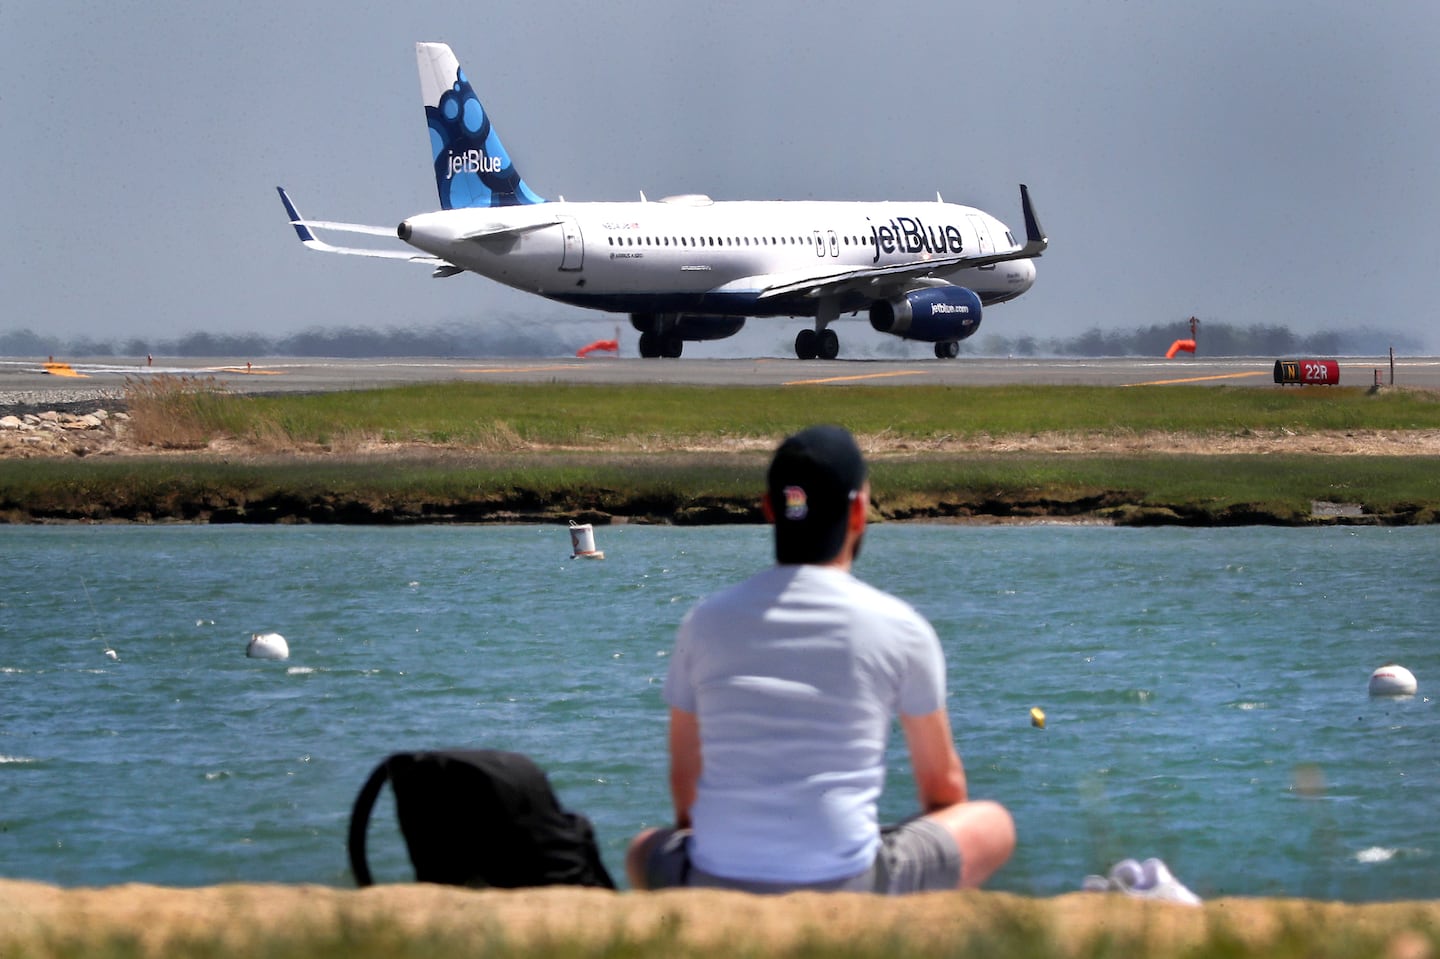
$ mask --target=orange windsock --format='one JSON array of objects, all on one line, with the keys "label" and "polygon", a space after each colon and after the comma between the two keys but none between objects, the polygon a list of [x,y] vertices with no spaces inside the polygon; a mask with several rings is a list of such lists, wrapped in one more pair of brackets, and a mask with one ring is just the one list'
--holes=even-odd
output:
[{"label": "orange windsock", "polygon": [[619,347],[618,340],[610,339],[612,340],[601,340],[595,341],[579,349],[576,353],[577,357],[586,357],[589,353],[597,351],[606,351],[618,353]]},{"label": "orange windsock", "polygon": [[1182,351],[1194,353],[1196,349],[1196,341],[1192,339],[1181,339],[1173,342],[1166,354],[1167,359],[1173,358],[1178,352]]}]

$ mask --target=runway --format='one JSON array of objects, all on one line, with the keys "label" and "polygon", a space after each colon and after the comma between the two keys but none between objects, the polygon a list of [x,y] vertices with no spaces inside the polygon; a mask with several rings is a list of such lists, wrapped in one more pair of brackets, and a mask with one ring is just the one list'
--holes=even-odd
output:
[{"label": "runway", "polygon": [[[448,381],[587,384],[664,384],[714,386],[984,386],[1030,384],[1146,387],[1160,385],[1276,387],[1273,375],[1276,358],[1246,357],[1204,358],[994,358],[803,361],[787,358],[645,360],[591,355],[586,358],[499,359],[407,358],[358,359],[274,358],[247,361],[228,358],[139,361],[109,358],[56,360],[0,359],[0,410],[19,404],[78,402],[121,395],[127,382],[161,375],[210,378],[231,391],[245,393],[322,392]],[[1389,357],[1356,357],[1339,359],[1339,386],[1363,387],[1391,382]],[[1440,357],[1404,357],[1395,360],[1394,383],[1399,386],[1440,390]]]}]

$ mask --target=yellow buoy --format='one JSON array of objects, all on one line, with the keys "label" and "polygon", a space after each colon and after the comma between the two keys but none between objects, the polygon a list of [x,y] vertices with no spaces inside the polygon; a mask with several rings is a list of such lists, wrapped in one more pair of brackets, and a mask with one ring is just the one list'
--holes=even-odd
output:
[{"label": "yellow buoy", "polygon": [[1031,723],[1034,727],[1044,729],[1046,722],[1045,712],[1039,707],[1032,707],[1030,711],[1030,717]]}]

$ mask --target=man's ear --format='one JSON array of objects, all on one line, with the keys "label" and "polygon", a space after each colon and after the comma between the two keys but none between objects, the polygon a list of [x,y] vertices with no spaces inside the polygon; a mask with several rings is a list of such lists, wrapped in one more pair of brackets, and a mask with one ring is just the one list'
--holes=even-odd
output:
[{"label": "man's ear", "polygon": [[775,521],[775,517],[773,505],[768,490],[762,494],[761,506],[763,516],[767,524],[773,525]]},{"label": "man's ear", "polygon": [[850,504],[848,519],[849,529],[853,532],[864,531],[868,517],[870,489],[867,481],[858,492]]}]

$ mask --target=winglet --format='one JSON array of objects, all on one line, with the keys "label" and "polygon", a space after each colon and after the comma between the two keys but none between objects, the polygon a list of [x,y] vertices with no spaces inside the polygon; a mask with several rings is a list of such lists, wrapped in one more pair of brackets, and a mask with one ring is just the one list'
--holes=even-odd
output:
[{"label": "winglet", "polygon": [[316,238],[306,225],[283,187],[277,186],[277,190],[291,222],[301,242],[307,244],[316,242]]},{"label": "winglet", "polygon": [[1028,258],[1039,257],[1048,246],[1048,239],[1039,224],[1032,205],[1027,185],[1021,183],[1020,188],[1026,233],[1026,242],[1020,253],[1020,258]]},{"label": "winglet", "polygon": [[320,252],[364,256],[388,259],[399,259],[426,264],[444,266],[447,262],[435,256],[418,255],[407,251],[378,249],[362,247],[338,247],[321,240],[315,234],[311,228],[394,238],[396,234],[394,229],[368,225],[314,220],[307,220],[301,216],[285,189],[277,186],[277,190],[291,224],[302,244],[308,249]]}]

